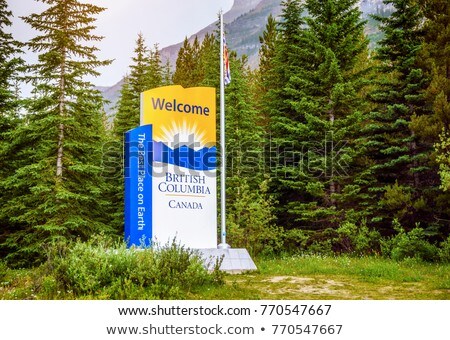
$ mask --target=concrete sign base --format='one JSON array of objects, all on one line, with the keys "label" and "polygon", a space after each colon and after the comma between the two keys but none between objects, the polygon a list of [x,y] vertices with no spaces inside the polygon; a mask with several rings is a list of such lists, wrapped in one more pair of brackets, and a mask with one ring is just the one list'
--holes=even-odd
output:
[{"label": "concrete sign base", "polygon": [[223,257],[222,264],[221,262],[220,270],[230,273],[234,274],[238,274],[243,272],[257,270],[256,266],[246,249],[218,249],[214,248],[212,249],[200,249],[198,250],[208,270],[213,270],[217,260],[219,260]]}]

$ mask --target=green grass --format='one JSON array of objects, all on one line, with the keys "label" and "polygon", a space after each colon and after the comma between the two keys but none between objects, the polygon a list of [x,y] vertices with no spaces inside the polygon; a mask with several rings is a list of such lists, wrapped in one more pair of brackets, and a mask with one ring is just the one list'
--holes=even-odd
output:
[{"label": "green grass", "polygon": [[[273,259],[256,259],[258,271],[235,275],[226,275],[224,285],[206,285],[184,292],[183,299],[217,299],[221,300],[240,299],[292,299],[296,300],[319,299],[406,299],[410,300],[429,299],[441,300],[450,298],[450,264],[433,264],[420,262],[416,260],[407,260],[400,262],[377,257],[366,257],[360,258],[343,256],[331,257],[305,255]],[[37,291],[35,283],[40,269],[30,270],[7,270],[5,275],[1,278],[0,299],[107,299],[107,295],[101,294],[75,295],[69,291],[61,291],[55,295],[55,283],[50,278],[46,281],[39,280],[40,286]],[[134,299],[145,298],[134,295]],[[52,291],[52,295],[45,293]]]},{"label": "green grass", "polygon": [[353,258],[344,256],[334,257],[312,256],[299,256],[281,259],[263,260],[257,261],[258,272],[226,277],[226,283],[224,287],[212,288],[202,293],[199,299],[384,299],[450,299],[450,264],[431,264],[410,260],[399,262],[376,257]]}]

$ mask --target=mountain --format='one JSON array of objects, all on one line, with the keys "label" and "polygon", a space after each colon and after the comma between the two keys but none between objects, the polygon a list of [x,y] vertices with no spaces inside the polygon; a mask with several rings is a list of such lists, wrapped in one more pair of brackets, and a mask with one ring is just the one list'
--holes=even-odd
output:
[{"label": "mountain", "polygon": [[100,91],[101,92],[103,97],[107,102],[104,106],[105,111],[107,114],[107,116],[111,118],[111,117],[114,113],[115,107],[119,98],[121,89],[123,85],[124,81],[123,77],[119,82],[112,86],[108,87],[99,86],[95,87],[95,89]]},{"label": "mountain", "polygon": [[[230,49],[236,51],[239,56],[247,55],[250,67],[256,68],[258,64],[259,38],[262,34],[265,28],[268,16],[271,14],[277,18],[280,14],[282,9],[281,4],[281,0],[235,0],[231,9],[224,16],[225,29],[227,33],[227,43]],[[366,28],[366,32],[371,42],[370,47],[374,47],[376,43],[381,37],[376,21],[369,16],[375,14],[387,16],[393,11],[392,5],[387,5],[383,4],[383,0],[360,0],[359,6],[363,14],[363,18],[367,21]],[[110,116],[114,113],[113,108],[119,97],[121,87],[123,83],[123,79],[111,87],[98,87],[110,104],[105,108],[108,115]],[[174,67],[180,47],[182,46],[182,41],[180,43],[166,47],[161,50],[161,54],[163,61],[169,60],[172,66]],[[191,43],[197,37],[201,41],[207,33],[211,33],[217,29],[217,23],[213,23],[193,35],[188,39]]]}]

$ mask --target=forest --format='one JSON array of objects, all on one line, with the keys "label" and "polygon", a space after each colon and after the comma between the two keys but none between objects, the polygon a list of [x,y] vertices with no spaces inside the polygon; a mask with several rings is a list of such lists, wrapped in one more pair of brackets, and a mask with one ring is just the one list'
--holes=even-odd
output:
[{"label": "forest", "polygon": [[[276,257],[285,254],[306,254],[376,256],[398,261],[411,258],[426,262],[450,262],[450,2],[442,0],[385,0],[395,8],[391,16],[375,15],[382,36],[374,49],[370,49],[357,0],[284,0],[280,18],[269,16],[260,43],[258,68],[250,69],[245,58],[230,50],[231,83],[226,87],[227,209],[228,243],[235,248],[246,248],[255,257]],[[163,62],[158,45],[148,47],[142,33],[136,37],[134,54],[112,120],[104,112],[104,99],[87,77],[99,74],[97,69],[113,61],[97,59],[95,43],[103,38],[92,34],[97,15],[107,9],[75,0],[39,0],[49,6],[46,10],[23,18],[37,33],[31,40],[19,43],[9,31],[12,14],[5,0],[0,0],[0,251],[1,265],[11,268],[36,267],[55,258],[61,244],[91,244],[100,237],[123,238],[123,133],[139,125],[140,93],[148,89],[175,84],[185,87],[207,86],[219,88],[219,33],[208,34],[203,40],[184,41],[175,65]],[[36,64],[27,64],[21,56],[28,49],[39,56]],[[33,85],[30,97],[22,97],[19,90],[22,81]]]}]

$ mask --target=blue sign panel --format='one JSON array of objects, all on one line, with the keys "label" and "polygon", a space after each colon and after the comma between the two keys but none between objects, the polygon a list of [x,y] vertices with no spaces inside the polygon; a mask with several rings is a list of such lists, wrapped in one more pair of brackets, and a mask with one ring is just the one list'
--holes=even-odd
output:
[{"label": "blue sign panel", "polygon": [[152,158],[153,151],[152,134],[152,125],[145,125],[129,131],[125,133],[125,216],[125,239],[128,246],[147,247],[151,246],[152,238]]}]

